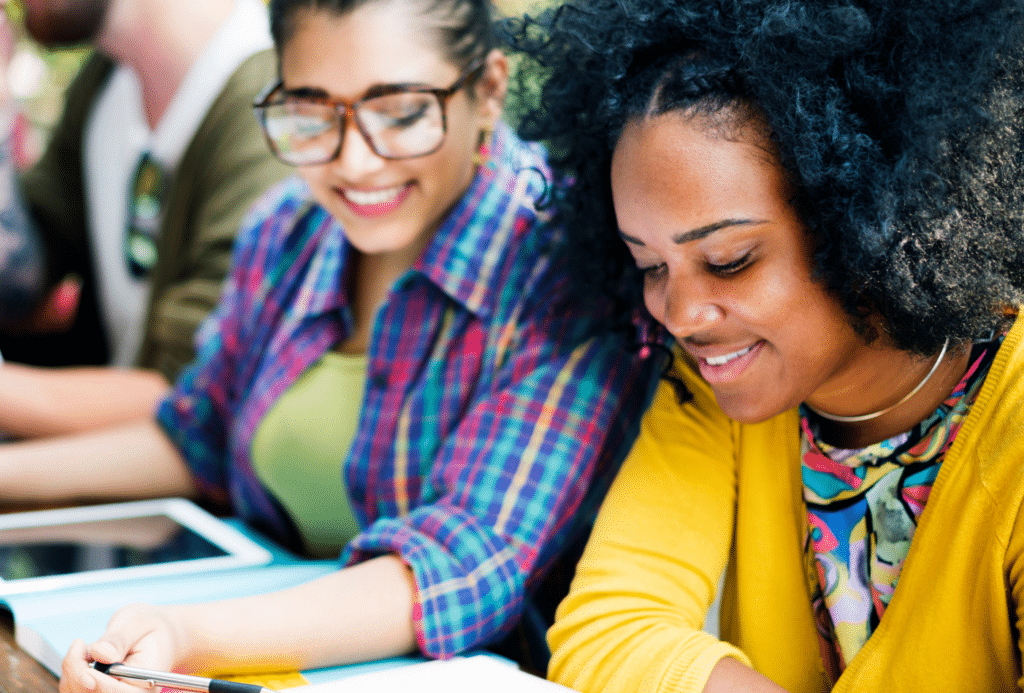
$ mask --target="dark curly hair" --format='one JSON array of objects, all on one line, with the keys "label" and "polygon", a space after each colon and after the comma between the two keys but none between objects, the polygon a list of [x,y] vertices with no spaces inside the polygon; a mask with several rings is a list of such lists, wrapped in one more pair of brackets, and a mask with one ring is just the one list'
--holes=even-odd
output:
[{"label": "dark curly hair", "polygon": [[556,191],[557,215],[566,227],[583,295],[594,294],[595,284],[617,300],[622,322],[642,304],[639,275],[617,231],[609,184],[610,155],[626,122],[642,116],[680,109],[731,118],[753,109],[767,125],[778,156],[797,192],[792,202],[815,240],[814,275],[842,304],[852,323],[869,341],[880,337],[876,324],[896,348],[933,355],[948,338],[953,344],[972,340],[1009,320],[1009,307],[1020,304],[1024,282],[1024,156],[1021,137],[1024,120],[1021,43],[1024,0],[570,0],[561,6],[508,25],[510,43],[533,60],[524,83],[541,71],[543,80],[537,107],[524,115],[519,129],[526,138],[548,141],[554,166],[573,183]]}]

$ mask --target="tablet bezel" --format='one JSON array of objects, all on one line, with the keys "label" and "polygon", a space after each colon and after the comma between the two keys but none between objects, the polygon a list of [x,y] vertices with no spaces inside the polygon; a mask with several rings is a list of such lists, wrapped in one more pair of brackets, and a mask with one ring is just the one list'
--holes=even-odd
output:
[{"label": "tablet bezel", "polygon": [[139,566],[131,566],[9,580],[0,579],[0,596],[36,591],[60,589],[87,584],[246,567],[270,563],[273,557],[270,551],[246,536],[242,532],[207,512],[190,501],[180,498],[170,498],[59,509],[0,514],[0,533],[8,529],[66,525],[82,522],[104,521],[158,515],[164,515],[192,530],[224,551],[228,555],[175,561]]}]

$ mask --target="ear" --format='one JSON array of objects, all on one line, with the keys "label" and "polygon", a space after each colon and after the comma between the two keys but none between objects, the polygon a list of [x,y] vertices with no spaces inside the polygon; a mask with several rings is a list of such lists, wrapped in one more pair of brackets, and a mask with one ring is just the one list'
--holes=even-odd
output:
[{"label": "ear", "polygon": [[492,130],[501,116],[508,87],[509,71],[508,58],[500,50],[494,49],[486,56],[483,73],[475,86],[478,116],[481,129]]}]

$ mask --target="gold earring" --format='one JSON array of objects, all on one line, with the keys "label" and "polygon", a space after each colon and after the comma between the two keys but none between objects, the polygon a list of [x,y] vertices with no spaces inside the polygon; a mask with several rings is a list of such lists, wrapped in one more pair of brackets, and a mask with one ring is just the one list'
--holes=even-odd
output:
[{"label": "gold earring", "polygon": [[473,163],[477,166],[483,166],[490,160],[490,145],[493,132],[493,128],[489,127],[481,129],[477,148],[473,157]]}]

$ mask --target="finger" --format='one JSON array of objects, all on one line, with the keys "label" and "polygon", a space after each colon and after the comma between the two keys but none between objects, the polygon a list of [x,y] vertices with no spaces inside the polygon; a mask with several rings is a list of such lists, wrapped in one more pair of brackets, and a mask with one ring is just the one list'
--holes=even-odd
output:
[{"label": "finger", "polygon": [[88,654],[97,661],[104,663],[111,663],[124,661],[142,639],[151,632],[154,626],[151,609],[148,605],[137,604],[124,607],[115,612],[108,623],[106,630],[101,637],[88,646]]},{"label": "finger", "polygon": [[95,691],[97,685],[96,672],[89,667],[90,658],[88,655],[85,643],[80,639],[76,639],[72,644],[62,662],[59,690],[63,693],[73,693],[77,691]]}]

